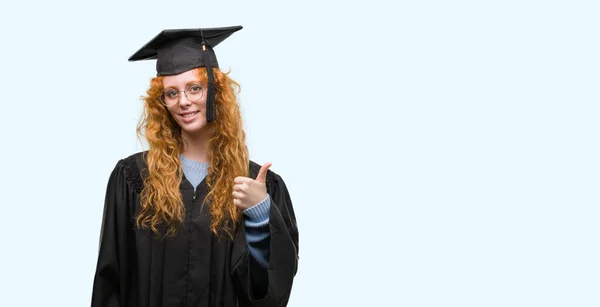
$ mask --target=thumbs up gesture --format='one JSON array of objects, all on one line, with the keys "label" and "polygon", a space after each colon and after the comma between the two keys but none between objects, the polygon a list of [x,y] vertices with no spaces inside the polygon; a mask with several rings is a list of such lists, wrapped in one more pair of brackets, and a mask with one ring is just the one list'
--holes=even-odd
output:
[{"label": "thumbs up gesture", "polygon": [[242,211],[255,205],[264,200],[267,195],[266,186],[266,176],[268,168],[273,164],[270,163],[265,163],[261,168],[256,178],[256,179],[240,176],[239,176],[234,179],[233,196],[233,201],[235,206]]}]

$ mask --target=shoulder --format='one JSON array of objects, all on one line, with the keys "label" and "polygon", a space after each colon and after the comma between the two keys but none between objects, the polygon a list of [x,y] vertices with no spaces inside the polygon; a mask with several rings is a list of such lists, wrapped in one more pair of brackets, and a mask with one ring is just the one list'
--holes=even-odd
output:
[{"label": "shoulder", "polygon": [[138,161],[146,163],[145,162],[145,161],[149,151],[147,149],[146,151],[142,151],[134,153],[122,159],[124,161]]},{"label": "shoulder", "polygon": [[145,160],[148,151],[142,151],[130,155],[126,157],[119,160],[114,170],[118,170],[125,178],[128,183],[134,188],[137,193],[140,193],[143,188],[143,183],[142,172],[139,170],[145,170],[146,167]]},{"label": "shoulder", "polygon": [[137,152],[126,157],[122,159],[123,162],[128,169],[133,170],[137,170],[139,173],[139,170],[147,168],[146,167],[146,159],[149,151],[148,150],[144,151]]}]

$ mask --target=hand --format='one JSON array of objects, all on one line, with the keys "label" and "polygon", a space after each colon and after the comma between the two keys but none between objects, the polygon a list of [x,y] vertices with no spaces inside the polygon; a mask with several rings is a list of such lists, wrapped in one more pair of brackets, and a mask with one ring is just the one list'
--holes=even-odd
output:
[{"label": "hand", "polygon": [[239,176],[234,179],[233,198],[234,205],[239,209],[243,211],[257,204],[266,198],[267,194],[265,181],[268,168],[273,164],[269,163],[265,163],[261,168],[256,178],[256,179],[240,176]]}]

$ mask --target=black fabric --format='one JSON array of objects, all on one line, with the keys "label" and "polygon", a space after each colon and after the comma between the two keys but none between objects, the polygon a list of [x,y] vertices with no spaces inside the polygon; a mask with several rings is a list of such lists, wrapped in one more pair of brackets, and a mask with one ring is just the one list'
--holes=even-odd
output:
[{"label": "black fabric", "polygon": [[[290,197],[284,182],[280,176],[269,170],[266,179],[267,190],[271,198],[269,229],[271,237],[270,256],[266,279],[251,275],[256,271],[248,251],[243,226],[232,241],[225,235],[216,238],[209,230],[210,217],[207,205],[201,206],[208,191],[208,187],[204,179],[197,187],[197,198],[193,200],[194,188],[183,176],[180,187],[186,211],[185,222],[174,238],[164,238],[155,235],[150,231],[135,228],[134,218],[140,209],[140,197],[136,184],[148,175],[143,152],[133,155],[118,162],[109,177],[106,194],[97,266],[93,284],[92,307],[110,306],[161,307],[188,306],[199,307],[226,306],[287,306],[294,277],[297,271],[298,253],[298,231]],[[251,161],[249,167],[251,176],[255,178],[261,166]],[[137,167],[138,175],[132,172]],[[161,233],[165,231],[164,227],[160,227]]]},{"label": "black fabric", "polygon": [[[206,117],[208,124],[216,118],[216,107],[214,101],[214,95],[215,91],[214,86],[214,80],[213,71],[211,65],[206,66],[208,82],[207,91],[206,111],[207,111]],[[206,42],[202,42],[204,63],[209,62],[210,55],[208,51],[207,53],[206,46]]]},{"label": "black fabric", "polygon": [[123,165],[126,177],[132,185],[136,193],[141,193],[143,186],[143,180],[141,172],[139,170],[138,164],[136,163],[134,154],[126,158]]},{"label": "black fabric", "polygon": [[[230,27],[206,28],[180,29],[167,29],[162,31],[137,51],[128,59],[129,61],[150,60],[157,59],[156,63],[157,75],[162,76],[175,75],[189,70],[193,68],[210,66],[214,67],[218,67],[218,62],[215,54],[213,48],[237,31],[241,30],[243,26],[232,26]],[[207,61],[203,55],[202,43],[204,39],[209,47],[206,50],[209,54]]]}]

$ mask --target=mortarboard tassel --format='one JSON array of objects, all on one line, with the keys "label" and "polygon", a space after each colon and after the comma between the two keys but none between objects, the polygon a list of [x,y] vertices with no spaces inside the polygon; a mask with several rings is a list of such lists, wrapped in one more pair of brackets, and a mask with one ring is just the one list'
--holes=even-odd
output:
[{"label": "mortarboard tassel", "polygon": [[209,53],[206,49],[206,43],[203,39],[202,44],[203,58],[207,72],[208,78],[208,83],[206,103],[206,112],[207,110],[206,119],[208,123],[209,123],[216,119],[216,108],[214,100],[215,91],[214,88],[214,80],[213,71],[211,63],[209,59]]}]

